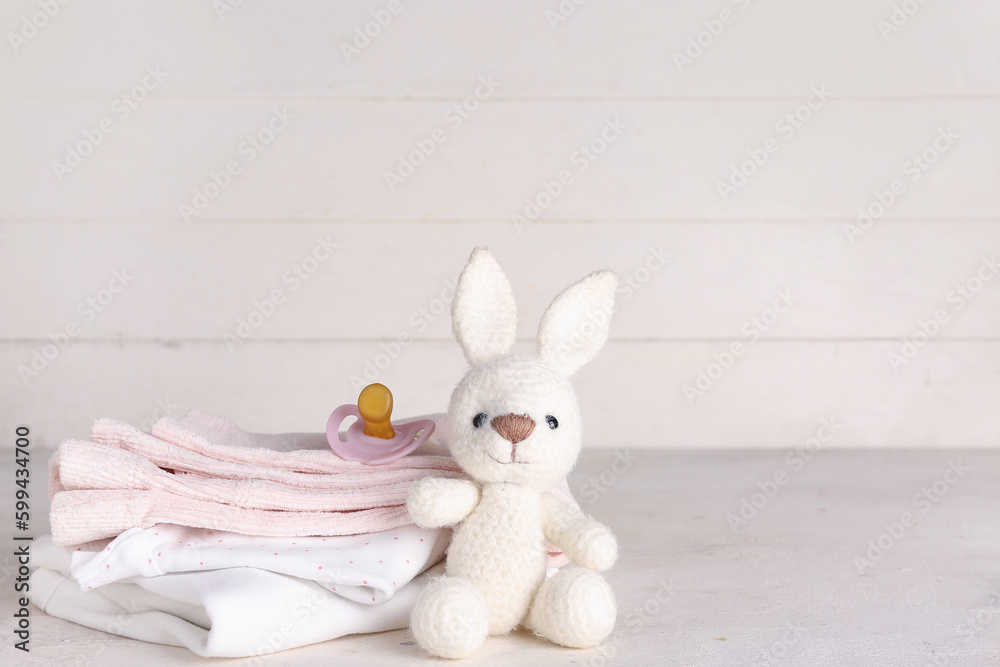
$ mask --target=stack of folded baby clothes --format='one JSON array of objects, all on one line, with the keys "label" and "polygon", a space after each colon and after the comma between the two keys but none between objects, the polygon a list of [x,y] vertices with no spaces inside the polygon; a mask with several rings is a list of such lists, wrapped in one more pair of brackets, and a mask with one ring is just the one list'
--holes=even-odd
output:
[{"label": "stack of folded baby clothes", "polygon": [[[412,455],[379,466],[344,460],[331,451],[324,433],[269,435],[247,433],[226,419],[194,411],[179,420],[163,417],[147,433],[121,422],[101,418],[94,423],[90,441],[67,440],[50,460],[51,534],[37,545],[32,587],[35,603],[49,614],[101,630],[151,642],[184,646],[203,656],[237,657],[263,654],[352,634],[406,627],[413,604],[428,576],[441,572],[451,530],[420,528],[412,523],[404,503],[411,484],[426,476],[461,477],[463,473],[447,452],[440,414],[431,417],[437,425],[436,435]],[[570,503],[573,499],[565,482],[551,491]],[[549,565],[557,566],[566,559],[553,550]]]}]

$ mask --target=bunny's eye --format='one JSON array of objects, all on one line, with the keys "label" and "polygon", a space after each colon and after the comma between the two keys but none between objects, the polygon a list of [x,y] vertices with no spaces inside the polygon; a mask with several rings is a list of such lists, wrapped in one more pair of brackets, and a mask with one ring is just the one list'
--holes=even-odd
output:
[{"label": "bunny's eye", "polygon": [[548,425],[550,429],[554,429],[558,428],[558,421],[555,417],[551,415],[547,415],[545,418]]},{"label": "bunny's eye", "polygon": [[488,415],[485,413],[479,413],[473,418],[472,423],[475,428],[479,428],[486,422]]}]

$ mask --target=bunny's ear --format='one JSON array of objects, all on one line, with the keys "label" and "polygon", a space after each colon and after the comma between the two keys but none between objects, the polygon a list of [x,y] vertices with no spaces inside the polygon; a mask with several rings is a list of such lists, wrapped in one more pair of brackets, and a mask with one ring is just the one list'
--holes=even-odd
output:
[{"label": "bunny's ear", "polygon": [[452,306],[452,322],[455,335],[471,366],[479,365],[507,353],[515,341],[517,319],[516,304],[510,283],[495,258],[484,248],[475,248],[459,278]]},{"label": "bunny's ear", "polygon": [[570,376],[594,357],[604,345],[608,337],[609,325],[614,306],[614,295],[619,283],[617,276],[611,271],[598,271],[569,287],[557,296],[543,315],[538,332],[538,354],[541,359],[566,376]]}]

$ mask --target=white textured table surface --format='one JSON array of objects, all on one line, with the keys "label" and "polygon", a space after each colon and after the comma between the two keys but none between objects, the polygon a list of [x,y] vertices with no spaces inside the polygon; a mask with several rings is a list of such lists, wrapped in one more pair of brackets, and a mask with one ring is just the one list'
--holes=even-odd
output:
[{"label": "white textured table surface", "polygon": [[[619,597],[619,625],[606,646],[588,652],[562,649],[522,633],[489,640],[478,655],[459,664],[580,665],[999,665],[1000,651],[1000,451],[823,451],[807,462],[780,451],[586,451],[570,483],[585,509],[613,527],[621,543],[621,558],[608,576]],[[142,643],[83,628],[32,609],[30,655],[13,649],[14,571],[12,555],[12,461],[4,461],[2,581],[3,643],[0,664],[157,665],[210,663],[183,649]],[[436,662],[422,655],[406,630],[357,636],[229,664],[290,665],[405,665]],[[745,524],[731,526],[744,498],[760,506]],[[41,453],[35,452],[33,495],[41,495],[44,479]],[[36,535],[44,528],[39,516]]]}]

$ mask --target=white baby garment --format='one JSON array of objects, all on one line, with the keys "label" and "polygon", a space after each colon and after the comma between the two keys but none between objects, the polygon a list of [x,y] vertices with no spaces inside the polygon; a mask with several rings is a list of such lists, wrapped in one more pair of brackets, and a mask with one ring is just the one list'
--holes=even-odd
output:
[{"label": "white baby garment", "polygon": [[421,572],[442,560],[450,539],[450,529],[423,529],[413,524],[378,533],[332,537],[260,537],[167,524],[160,524],[148,529],[134,528],[123,533],[115,539],[72,548],[70,573],[85,591],[134,576],[155,577],[170,573],[194,572],[232,568],[257,568],[313,581],[334,593],[363,604],[382,604]]},{"label": "white baby garment", "polygon": [[31,576],[32,601],[48,614],[103,631],[149,642],[186,647],[202,657],[244,657],[264,654],[324,641],[350,634],[376,632],[406,627],[416,599],[429,576],[444,573],[441,563],[401,588],[383,604],[361,604],[334,593],[312,581],[257,568],[230,568],[147,577],[133,577],[85,591],[70,575],[70,560],[64,547],[55,546],[47,536],[36,541],[33,548],[34,562],[38,567]]}]

